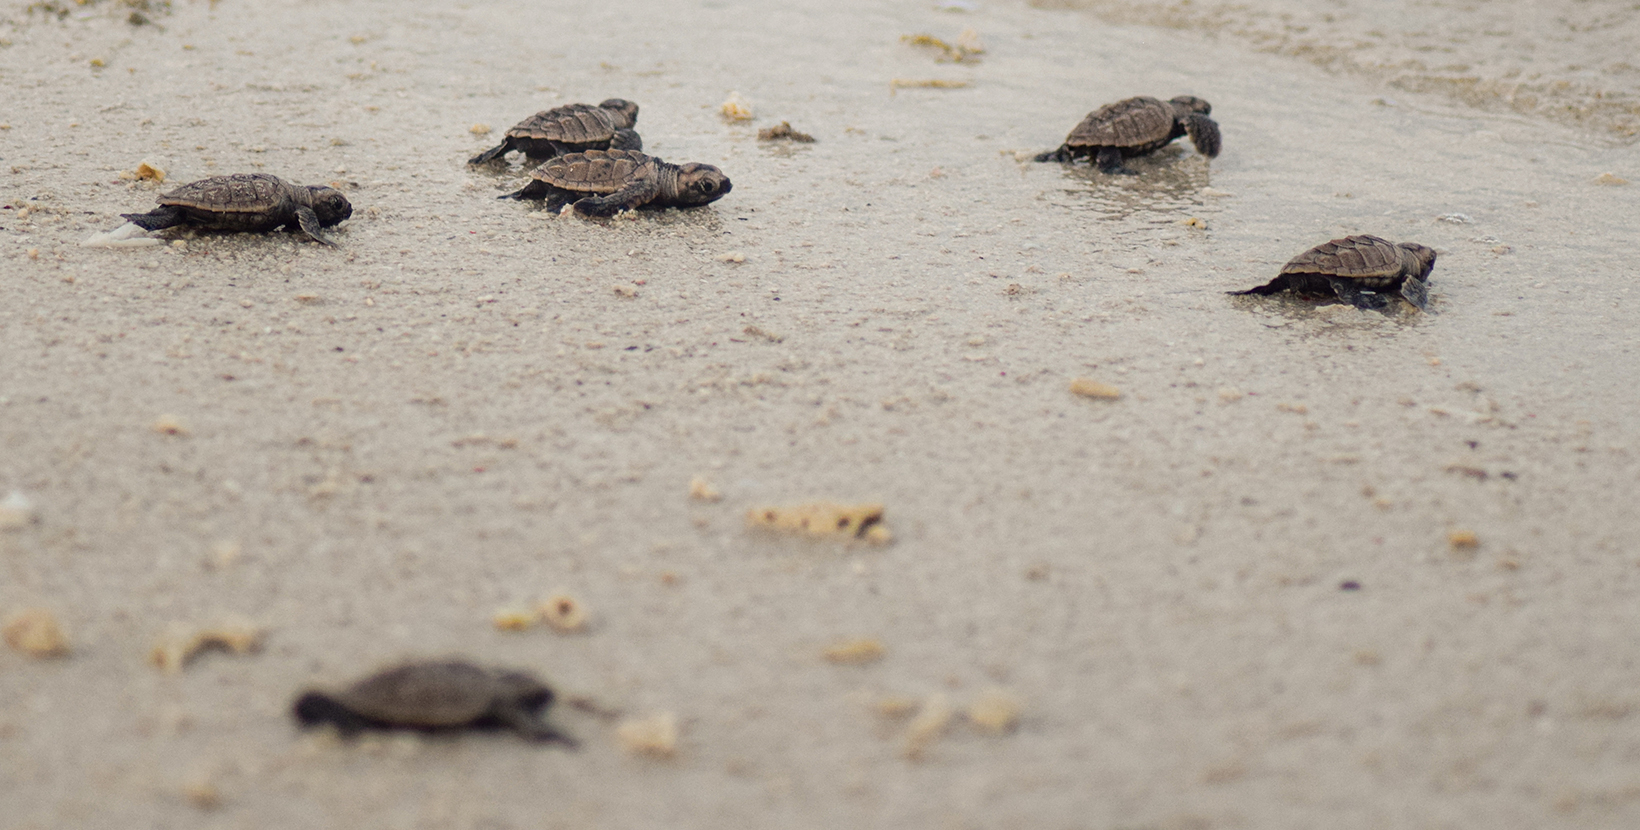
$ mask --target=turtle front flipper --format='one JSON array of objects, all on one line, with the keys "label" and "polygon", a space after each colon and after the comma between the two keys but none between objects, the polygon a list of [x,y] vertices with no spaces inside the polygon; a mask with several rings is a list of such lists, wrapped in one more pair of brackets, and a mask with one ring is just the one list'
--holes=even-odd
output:
[{"label": "turtle front flipper", "polygon": [[494,712],[494,718],[526,739],[541,742],[554,742],[563,744],[570,749],[577,749],[580,745],[576,739],[544,723],[538,716],[522,707],[506,706]]},{"label": "turtle front flipper", "polygon": [[140,214],[121,214],[123,218],[147,231],[157,231],[185,224],[185,219],[182,210],[176,206],[166,205],[149,212]]},{"label": "turtle front flipper", "polygon": [[651,176],[632,181],[616,192],[603,196],[582,198],[574,203],[574,209],[585,216],[608,217],[620,212],[632,210],[651,201],[660,192],[660,182]]},{"label": "turtle front flipper", "polygon": [[634,130],[629,128],[617,129],[610,141],[609,150],[622,150],[641,151],[643,147],[641,136]]},{"label": "turtle front flipper", "polygon": [[317,214],[312,208],[304,206],[295,210],[296,223],[303,234],[322,244],[334,247],[335,243],[321,234],[321,223]]},{"label": "turtle front flipper", "polygon": [[468,163],[474,165],[487,163],[503,156],[513,148],[513,140],[510,135],[500,144],[470,159]]},{"label": "turtle front flipper", "polygon": [[1231,295],[1271,295],[1290,288],[1287,276],[1283,274],[1278,276],[1267,284],[1240,291],[1226,292]]},{"label": "turtle front flipper", "polygon": [[1341,300],[1363,310],[1387,311],[1389,303],[1388,298],[1382,294],[1364,291],[1353,281],[1330,276],[1328,281],[1337,297]]},{"label": "turtle front flipper", "polygon": [[1185,127],[1188,135],[1198,152],[1209,158],[1214,158],[1219,154],[1221,147],[1221,136],[1219,128],[1215,121],[1202,114],[1192,114],[1185,119]]},{"label": "turtle front flipper", "polygon": [[1406,300],[1421,311],[1428,312],[1428,286],[1425,281],[1416,277],[1406,277],[1400,286],[1400,293]]},{"label": "turtle front flipper", "polygon": [[1113,175],[1137,175],[1136,171],[1126,168],[1123,163],[1123,154],[1121,148],[1111,147],[1100,147],[1095,158],[1095,165],[1100,172]]}]

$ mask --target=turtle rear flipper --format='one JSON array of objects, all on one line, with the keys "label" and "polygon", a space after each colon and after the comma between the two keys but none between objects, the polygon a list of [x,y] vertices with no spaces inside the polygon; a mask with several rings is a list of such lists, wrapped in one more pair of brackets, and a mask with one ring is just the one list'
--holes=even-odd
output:
[{"label": "turtle rear flipper", "polygon": [[1401,295],[1410,303],[1421,311],[1428,312],[1428,286],[1425,281],[1416,277],[1407,277],[1402,283],[1400,290]]},{"label": "turtle rear flipper", "polygon": [[516,191],[498,196],[497,199],[511,199],[518,200],[546,198],[555,188],[547,183],[537,179],[532,179],[528,184]]},{"label": "turtle rear flipper", "polygon": [[1390,301],[1385,295],[1375,292],[1363,291],[1354,281],[1332,277],[1328,281],[1338,298],[1343,301],[1363,310],[1385,311],[1388,307]]},{"label": "turtle rear flipper", "polygon": [[468,163],[474,165],[487,163],[501,157],[513,148],[513,139],[509,136],[500,144],[470,159]]},{"label": "turtle rear flipper", "polygon": [[501,707],[491,715],[494,721],[514,731],[526,739],[541,742],[554,742],[563,744],[570,749],[578,749],[580,745],[576,739],[544,723],[538,715],[520,706],[509,705]]},{"label": "turtle rear flipper", "polygon": [[1041,153],[1034,157],[1034,162],[1054,162],[1067,163],[1073,161],[1075,157],[1074,153],[1068,145],[1062,145],[1054,150]]},{"label": "turtle rear flipper", "polygon": [[609,150],[626,150],[641,151],[643,147],[641,136],[634,130],[629,128],[617,129],[609,144]]},{"label": "turtle rear flipper", "polygon": [[1186,131],[1197,151],[1208,158],[1214,158],[1219,154],[1221,147],[1221,136],[1219,128],[1216,122],[1204,115],[1194,114],[1185,119]]},{"label": "turtle rear flipper", "polygon": [[608,217],[623,211],[629,211],[650,201],[660,189],[660,183],[654,179],[645,177],[632,181],[621,189],[608,195],[582,198],[574,203],[574,208],[577,212],[587,216]]},{"label": "turtle rear flipper", "polygon": [[146,213],[138,214],[122,214],[121,217],[148,231],[157,231],[181,225],[185,222],[182,210],[174,206],[166,205]]},{"label": "turtle rear flipper", "polygon": [[305,206],[297,208],[295,212],[296,222],[302,234],[307,236],[320,243],[334,247],[335,243],[320,233],[321,227],[320,219],[313,209]]},{"label": "turtle rear flipper", "polygon": [[1264,285],[1245,290],[1226,292],[1232,295],[1271,295],[1287,289],[1289,285],[1286,275],[1278,275],[1275,279]]}]

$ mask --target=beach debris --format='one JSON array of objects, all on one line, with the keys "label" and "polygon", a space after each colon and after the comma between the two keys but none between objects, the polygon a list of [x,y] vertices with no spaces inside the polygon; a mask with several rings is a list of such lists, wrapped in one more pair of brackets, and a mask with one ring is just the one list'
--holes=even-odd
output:
[{"label": "beach debris", "polygon": [[38,515],[33,501],[21,491],[12,491],[4,500],[0,500],[0,531],[9,531],[22,529],[38,521]]},{"label": "beach debris", "polygon": [[157,418],[149,427],[153,432],[165,435],[184,437],[190,434],[191,430],[187,424],[175,415],[165,414]]},{"label": "beach debris", "polygon": [[715,201],[731,191],[731,181],[715,166],[697,163],[673,165],[640,152],[626,150],[592,151],[559,156],[539,166],[532,173],[532,179],[524,188],[499,198],[544,200],[548,210],[557,211],[570,208],[581,215],[606,217],[640,208],[651,209],[700,207]]},{"label": "beach debris", "polygon": [[124,218],[146,230],[155,231],[180,226],[229,231],[264,232],[283,227],[299,230],[303,236],[328,245],[334,244],[320,234],[320,229],[338,224],[351,216],[352,206],[343,194],[331,187],[295,185],[270,174],[255,173],[208,177],[188,184],[159,196],[159,208],[144,214],[122,214]]},{"label": "beach debris", "polygon": [[574,597],[566,593],[558,592],[549,596],[536,606],[536,614],[541,621],[560,632],[572,632],[581,630],[585,627],[588,615],[586,608]]},{"label": "beach debris", "polygon": [[221,651],[239,655],[259,652],[263,646],[264,630],[246,621],[231,621],[212,628],[193,630],[181,625],[173,625],[150,650],[148,661],[166,673],[178,673],[200,655],[208,651]]},{"label": "beach debris", "polygon": [[487,135],[492,132],[492,128],[488,123],[476,122],[469,127],[469,132],[474,135],[480,136]]},{"label": "beach debris", "polygon": [[890,80],[890,89],[891,95],[896,93],[899,89],[918,88],[954,89],[963,88],[969,86],[968,81],[939,79],[915,79],[895,78]]},{"label": "beach debris", "polygon": [[773,506],[754,508],[747,512],[746,521],[749,527],[784,532],[798,533],[817,538],[834,537],[860,539],[873,544],[887,544],[893,536],[882,524],[884,505],[877,503],[846,505],[822,501],[790,506]]},{"label": "beach debris", "polygon": [[1457,529],[1448,532],[1448,544],[1455,550],[1473,550],[1478,547],[1480,543],[1477,535],[1474,531],[1466,529]]},{"label": "beach debris", "polygon": [[899,719],[908,717],[917,711],[921,704],[920,700],[914,697],[899,695],[889,695],[878,698],[872,705],[873,710],[881,717],[892,719]]},{"label": "beach debris", "polygon": [[1020,700],[1014,693],[1006,689],[992,688],[981,692],[965,709],[967,720],[980,731],[995,735],[1005,734],[1013,730],[1017,725],[1022,707]]},{"label": "beach debris", "polygon": [[212,811],[222,807],[223,800],[220,791],[209,778],[201,776],[184,783],[181,789],[181,795],[186,802],[197,809],[204,811]]},{"label": "beach debris", "polygon": [[736,91],[730,93],[729,97],[719,106],[719,113],[724,119],[731,122],[739,122],[752,120],[754,116],[750,102],[743,97]]},{"label": "beach debris", "polygon": [[1275,279],[1264,285],[1243,291],[1228,292],[1237,295],[1270,295],[1286,289],[1305,297],[1335,298],[1363,310],[1389,311],[1391,292],[1396,292],[1419,310],[1427,310],[1429,277],[1438,255],[1435,250],[1416,243],[1393,243],[1373,235],[1353,235],[1324,243],[1308,250],[1288,262]]},{"label": "beach debris", "polygon": [[802,143],[813,143],[817,140],[811,135],[795,130],[786,120],[777,125],[759,130],[757,138],[761,141],[787,140]]},{"label": "beach debris", "polygon": [[955,42],[950,43],[928,34],[903,35],[900,41],[914,46],[929,47],[939,50],[940,55],[936,60],[940,62],[957,62],[978,63],[985,49],[979,40],[977,31],[972,28],[966,28],[956,37]]},{"label": "beach debris", "polygon": [[498,630],[515,631],[520,631],[529,629],[539,620],[539,616],[531,610],[509,609],[503,609],[495,613],[492,618],[492,623]]},{"label": "beach debris", "polygon": [[407,663],[378,672],[336,692],[314,690],[303,693],[294,704],[293,713],[303,727],[330,725],[349,738],[365,730],[396,729],[438,732],[472,729],[509,729],[529,740],[558,742],[574,748],[578,742],[544,723],[545,712],[554,699],[554,691],[535,677],[523,671],[483,668],[459,659]]},{"label": "beach debris", "polygon": [[81,247],[108,247],[113,248],[158,246],[164,244],[162,240],[147,236],[143,228],[131,222],[126,222],[108,231],[96,233],[81,242]]},{"label": "beach debris", "polygon": [[839,664],[863,664],[875,662],[882,659],[886,654],[886,648],[881,641],[875,638],[862,638],[840,641],[823,649],[822,654],[827,661]]},{"label": "beach debris", "polygon": [[1071,381],[1069,388],[1072,393],[1087,398],[1107,400],[1118,400],[1122,394],[1119,388],[1109,384],[1083,377],[1079,377]]},{"label": "beach debris", "polygon": [[1466,214],[1460,213],[1450,213],[1437,216],[1435,221],[1450,224],[1470,224],[1474,221],[1472,217]]},{"label": "beach debris", "polygon": [[8,646],[28,656],[39,659],[58,658],[66,656],[70,653],[70,645],[55,616],[51,611],[43,608],[27,608],[11,616],[0,631],[0,635]]},{"label": "beach debris", "polygon": [[689,483],[689,496],[693,499],[706,502],[716,502],[722,500],[722,493],[706,479],[700,476],[694,476]]},{"label": "beach debris", "polygon": [[1629,180],[1622,178],[1611,172],[1604,172],[1592,179],[1592,183],[1599,185],[1616,186],[1626,185],[1630,183]]},{"label": "beach debris", "polygon": [[913,761],[922,759],[931,745],[945,733],[956,711],[944,693],[935,693],[924,700],[917,714],[906,727],[903,740],[902,757]]},{"label": "beach debris", "polygon": [[130,181],[150,181],[158,183],[164,182],[166,177],[166,170],[145,161],[140,163],[133,170],[123,171],[119,174],[119,178]]},{"label": "beach debris", "polygon": [[745,262],[747,258],[745,253],[741,251],[730,251],[716,256],[716,261],[732,264],[741,264]]},{"label": "beach debris", "polygon": [[1089,157],[1100,171],[1109,174],[1137,174],[1123,165],[1124,159],[1151,153],[1187,134],[1198,152],[1208,158],[1215,158],[1222,148],[1219,126],[1209,116],[1212,108],[1207,101],[1191,96],[1179,96],[1165,102],[1152,97],[1140,96],[1105,105],[1087,115],[1070,133],[1058,149],[1036,155],[1035,162],[1071,162],[1080,157]]},{"label": "beach debris", "polygon": [[616,728],[617,740],[628,753],[660,759],[671,758],[676,754],[679,737],[679,727],[676,714],[664,710],[642,718],[633,718],[622,721]]},{"label": "beach debris", "polygon": [[[522,152],[526,157],[540,159],[589,150],[642,150],[642,139],[633,128],[638,115],[639,105],[630,101],[616,98],[606,100],[597,105],[575,103],[537,112],[506,131],[503,142],[470,159],[469,164],[487,163],[515,150]],[[479,135],[476,124],[472,132]]]}]

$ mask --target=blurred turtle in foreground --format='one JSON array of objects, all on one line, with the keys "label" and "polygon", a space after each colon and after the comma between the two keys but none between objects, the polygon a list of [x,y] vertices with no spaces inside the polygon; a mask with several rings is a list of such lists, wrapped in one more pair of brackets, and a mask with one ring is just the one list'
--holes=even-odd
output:
[{"label": "blurred turtle in foreground", "polygon": [[731,190],[731,181],[715,166],[696,163],[673,165],[640,152],[622,150],[594,151],[566,155],[550,160],[532,171],[532,180],[523,189],[497,198],[545,200],[547,209],[557,211],[568,205],[583,215],[604,217],[639,208],[653,209],[699,207],[715,201]]},{"label": "blurred turtle in foreground", "polygon": [[548,158],[579,151],[617,149],[642,150],[642,139],[633,128],[638,114],[638,104],[622,99],[609,99],[596,106],[578,103],[557,107],[536,113],[508,130],[502,143],[469,160],[469,164],[483,164],[503,156],[514,149],[531,158]]},{"label": "blurred turtle in foreground", "polygon": [[1324,243],[1302,253],[1283,266],[1278,276],[1267,284],[1243,291],[1228,293],[1269,295],[1286,289],[1310,298],[1336,298],[1362,309],[1388,311],[1392,291],[1419,309],[1427,312],[1429,278],[1437,256],[1433,249],[1414,243],[1393,243],[1372,235],[1353,235]]},{"label": "blurred turtle in foreground", "polygon": [[324,244],[335,244],[320,234],[320,229],[338,224],[351,216],[353,207],[342,193],[331,187],[295,185],[270,174],[254,173],[211,177],[190,183],[159,196],[160,207],[143,214],[122,214],[123,218],[146,230],[153,231],[180,226],[229,231],[259,232],[270,231],[283,226]]},{"label": "blurred turtle in foreground", "polygon": [[1091,157],[1099,170],[1106,173],[1136,174],[1123,166],[1123,159],[1150,153],[1187,134],[1199,153],[1209,158],[1217,157],[1222,146],[1218,124],[1208,117],[1212,107],[1204,100],[1190,96],[1179,96],[1165,102],[1155,98],[1140,96],[1105,105],[1090,113],[1073,129],[1059,148],[1036,156],[1036,162],[1070,162],[1079,157]]},{"label": "blurred turtle in foreground", "polygon": [[308,691],[295,702],[294,715],[303,726],[331,725],[349,738],[366,729],[406,729],[430,732],[443,732],[467,729],[509,729],[530,740],[559,742],[575,748],[578,742],[544,723],[543,716],[555,697],[550,688],[528,673],[479,667],[459,660],[408,663],[382,671],[335,692]]}]

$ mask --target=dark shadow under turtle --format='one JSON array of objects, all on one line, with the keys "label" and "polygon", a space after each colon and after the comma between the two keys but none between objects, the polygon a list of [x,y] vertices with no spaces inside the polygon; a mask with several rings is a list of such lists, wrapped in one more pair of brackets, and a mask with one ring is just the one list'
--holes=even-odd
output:
[{"label": "dark shadow under turtle", "polygon": [[1210,118],[1211,106],[1204,100],[1191,96],[1179,96],[1165,102],[1148,96],[1140,96],[1105,105],[1090,113],[1073,129],[1059,148],[1035,156],[1037,162],[1071,162],[1080,157],[1090,157],[1100,171],[1111,174],[1137,174],[1123,165],[1124,159],[1150,153],[1187,134],[1198,151],[1208,158],[1215,158],[1221,150],[1221,136],[1217,123]]},{"label": "dark shadow under turtle", "polygon": [[548,210],[558,211],[571,204],[576,212],[589,216],[607,217],[628,210],[699,207],[714,202],[733,189],[730,180],[715,166],[696,163],[673,165],[640,152],[622,150],[594,151],[567,154],[551,160],[531,171],[532,180],[521,189],[497,198],[543,200]]},{"label": "dark shadow under turtle", "polygon": [[1266,284],[1248,290],[1228,292],[1235,295],[1270,295],[1286,290],[1308,298],[1334,298],[1365,310],[1389,311],[1393,296],[1398,295],[1422,311],[1428,311],[1428,281],[1437,257],[1437,251],[1416,243],[1393,243],[1373,235],[1353,235],[1324,243],[1306,251],[1284,265],[1277,277]]},{"label": "dark shadow under turtle", "polygon": [[331,187],[295,185],[274,175],[256,173],[209,177],[182,186],[158,197],[160,207],[143,214],[122,214],[123,218],[146,230],[155,231],[181,226],[237,232],[266,232],[285,226],[326,245],[335,244],[320,233],[320,229],[338,224],[351,216],[353,207],[343,194]]},{"label": "dark shadow under turtle", "polygon": [[434,733],[468,730],[510,730],[529,740],[561,743],[574,748],[578,742],[544,723],[545,711],[554,700],[554,691],[528,673],[484,668],[459,660],[409,663],[384,670],[337,692],[309,691],[300,696],[294,706],[294,715],[304,727],[330,725],[348,738],[366,730],[411,730]]}]

